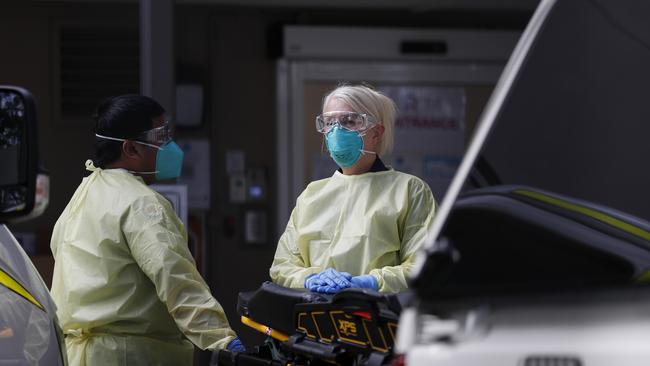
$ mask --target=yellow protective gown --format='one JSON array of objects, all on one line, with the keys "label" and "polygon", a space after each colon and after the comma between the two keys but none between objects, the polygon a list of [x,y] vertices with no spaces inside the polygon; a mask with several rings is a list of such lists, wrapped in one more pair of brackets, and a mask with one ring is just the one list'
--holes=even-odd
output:
[{"label": "yellow protective gown", "polygon": [[84,179],[55,225],[51,245],[55,260],[52,288],[51,292],[58,308],[57,314],[64,331],[69,365],[193,365],[193,343],[203,349],[223,349],[235,336],[229,325],[222,308],[212,295],[197,269],[187,246],[187,236],[183,225],[166,199],[146,185],[143,180],[122,169],[96,169],[89,160],[85,166],[93,173]]},{"label": "yellow protective gown", "polygon": [[310,183],[299,197],[284,233],[280,238],[270,273],[272,281],[286,287],[302,288],[306,277],[330,267],[342,272],[349,272],[352,276],[370,274],[377,278],[380,292],[398,292],[407,289],[407,281],[416,253],[423,243],[434,216],[435,202],[432,194],[426,183],[414,176],[392,170],[378,172],[371,172],[359,175],[345,175],[337,171],[332,177]]}]

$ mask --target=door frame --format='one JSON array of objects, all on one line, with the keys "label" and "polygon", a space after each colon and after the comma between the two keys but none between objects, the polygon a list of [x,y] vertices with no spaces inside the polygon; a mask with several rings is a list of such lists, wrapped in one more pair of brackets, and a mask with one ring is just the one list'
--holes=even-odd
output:
[{"label": "door frame", "polygon": [[[276,67],[277,143],[277,228],[278,238],[284,230],[297,198],[304,188],[304,129],[308,121],[303,121],[304,111],[304,85],[308,82],[368,81],[373,84],[446,85],[462,86],[477,85],[495,85],[519,37],[520,32],[486,31],[466,31],[398,30],[403,39],[421,39],[429,35],[446,41],[450,49],[463,49],[462,57],[450,51],[449,56],[421,57],[392,55],[371,60],[361,58],[358,53],[345,55],[350,48],[348,44],[333,42],[332,38],[340,40],[340,29],[317,29],[311,39],[305,36],[308,32],[303,29],[299,32],[285,31],[285,43],[287,50],[284,58],[278,60]],[[308,45],[325,44],[330,52],[335,53],[339,59],[329,59],[320,54],[307,55]],[[388,55],[395,47],[395,39],[386,38],[384,46]],[[381,31],[369,32],[365,29],[358,32],[367,37],[381,37]],[[369,43],[381,48],[382,43],[376,39],[367,39]],[[354,30],[346,29],[349,38],[359,42],[360,37],[349,36]],[[303,50],[299,55],[292,54],[291,49]],[[490,43],[499,47],[490,48]],[[302,43],[306,47],[296,47]],[[339,50],[334,49],[339,44]]]}]

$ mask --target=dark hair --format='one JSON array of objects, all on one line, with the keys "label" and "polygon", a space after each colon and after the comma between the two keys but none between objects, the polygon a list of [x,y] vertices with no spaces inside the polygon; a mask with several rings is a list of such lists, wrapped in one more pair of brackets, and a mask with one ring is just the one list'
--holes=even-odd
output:
[{"label": "dark hair", "polygon": [[[104,136],[125,139],[133,139],[143,132],[153,128],[153,119],[162,115],[166,112],[161,105],[151,98],[139,95],[123,95],[104,99],[98,106],[93,116],[95,123],[95,133]],[[109,140],[96,137],[93,161],[96,166],[102,168],[120,158],[122,142]]]}]

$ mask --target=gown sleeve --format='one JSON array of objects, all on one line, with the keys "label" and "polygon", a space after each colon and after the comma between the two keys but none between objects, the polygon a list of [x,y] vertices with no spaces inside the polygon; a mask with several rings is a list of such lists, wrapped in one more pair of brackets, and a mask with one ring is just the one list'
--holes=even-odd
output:
[{"label": "gown sleeve", "polygon": [[124,219],[123,231],[134,259],[155,287],[159,300],[164,303],[179,329],[189,340],[201,349],[224,349],[236,335],[229,325],[222,306],[212,295],[209,288],[198,271],[187,244],[187,236],[184,226],[170,205],[164,198],[156,196],[146,196],[135,201]]}]

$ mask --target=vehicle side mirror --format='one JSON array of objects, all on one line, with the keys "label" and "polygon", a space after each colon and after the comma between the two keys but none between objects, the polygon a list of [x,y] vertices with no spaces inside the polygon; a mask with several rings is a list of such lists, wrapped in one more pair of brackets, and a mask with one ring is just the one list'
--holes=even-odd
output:
[{"label": "vehicle side mirror", "polygon": [[36,192],[37,162],[38,153],[37,146],[35,106],[32,95],[26,90],[18,87],[0,85],[0,223],[19,218],[29,215],[34,208]]}]

